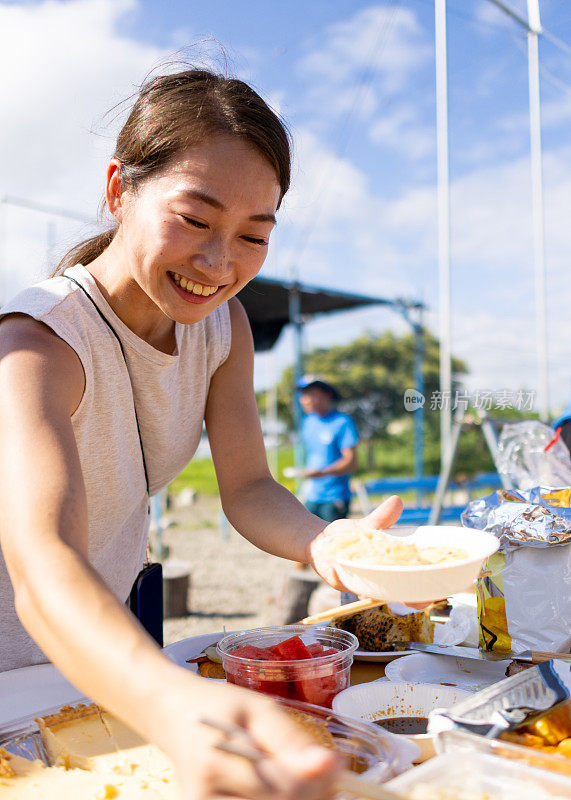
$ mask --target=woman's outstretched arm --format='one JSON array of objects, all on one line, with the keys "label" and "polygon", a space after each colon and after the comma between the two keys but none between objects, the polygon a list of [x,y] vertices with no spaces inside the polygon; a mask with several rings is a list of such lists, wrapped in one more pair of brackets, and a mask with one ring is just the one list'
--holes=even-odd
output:
[{"label": "woman's outstretched arm", "polygon": [[[320,574],[333,585],[342,588],[327,562],[321,558],[319,545],[323,538],[338,530],[356,525],[354,521],[340,520],[329,525],[310,513],[289,491],[274,481],[269,471],[253,386],[253,343],[248,320],[240,302],[233,298],[230,302],[232,341],[229,358],[217,371],[212,381],[207,404],[206,423],[224,510],[232,525],[243,535],[260,548],[276,555],[296,561],[312,563]],[[381,505],[363,521],[368,527],[387,528],[396,522],[402,510],[402,503],[398,497],[393,497]]]},{"label": "woman's outstretched arm", "polygon": [[[195,676],[169,662],[127,609],[117,600],[88,562],[88,529],[86,493],[70,418],[83,394],[83,370],[75,353],[45,327],[27,318],[9,318],[0,325],[0,542],[14,587],[16,608],[23,625],[52,661],[83,692],[118,716],[147,740],[159,745],[174,761],[184,798],[232,796],[261,799],[291,800],[300,796],[312,800],[330,796],[336,772],[336,759],[327,751],[311,746],[311,740],[267,698],[230,685],[220,685]],[[261,770],[211,747],[216,734],[199,723],[202,716],[243,726],[268,755]]]}]

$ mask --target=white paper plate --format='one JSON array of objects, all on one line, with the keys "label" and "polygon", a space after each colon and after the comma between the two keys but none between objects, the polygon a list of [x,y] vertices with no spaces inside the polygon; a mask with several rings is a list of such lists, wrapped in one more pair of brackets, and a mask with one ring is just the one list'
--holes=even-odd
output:
[{"label": "white paper plate", "polygon": [[438,684],[473,692],[479,691],[496,682],[505,678],[505,671],[510,660],[505,660],[493,662],[480,661],[475,659],[459,658],[437,654],[420,653],[416,652],[404,659],[388,664],[385,670],[385,675],[391,681],[402,681],[410,683],[425,683]]},{"label": "white paper plate", "polygon": [[215,644],[227,634],[224,632],[217,632],[219,633],[208,634],[187,638],[167,646],[163,649],[163,653],[174,663],[193,672],[198,673],[198,665],[195,663],[187,663],[186,659],[195,657],[200,655],[206,647]]},{"label": "white paper plate", "polygon": [[0,727],[7,727],[15,720],[39,714],[44,710],[85,699],[83,693],[70,683],[54,665],[48,663],[8,671],[0,673]]},{"label": "white paper plate", "polygon": [[406,655],[410,655],[416,653],[417,651],[410,650],[394,651],[373,651],[369,652],[361,650],[357,650],[354,654],[354,659],[357,660],[366,662],[387,663]]},{"label": "white paper plate", "polygon": [[460,592],[466,591],[476,580],[486,559],[499,548],[499,540],[488,532],[453,526],[421,526],[411,536],[399,537],[401,541],[416,545],[420,548],[437,546],[454,547],[464,550],[468,554],[467,558],[426,565],[373,565],[343,558],[335,560],[335,567],[340,579],[349,590],[360,596],[402,602],[428,602]]}]

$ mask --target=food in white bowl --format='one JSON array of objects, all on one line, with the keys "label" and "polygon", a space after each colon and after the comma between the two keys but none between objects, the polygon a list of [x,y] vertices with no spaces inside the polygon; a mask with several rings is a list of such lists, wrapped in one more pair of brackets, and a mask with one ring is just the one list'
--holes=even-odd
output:
[{"label": "food in white bowl", "polygon": [[385,531],[367,531],[356,526],[354,531],[333,536],[324,551],[332,561],[341,580],[349,590],[361,596],[399,602],[428,602],[467,590],[477,578],[486,559],[499,548],[499,540],[489,532],[455,526],[420,526],[408,537],[393,536]]},{"label": "food in white bowl", "polygon": [[357,529],[336,535],[325,552],[337,558],[372,565],[383,565],[406,566],[433,564],[467,558],[467,552],[460,548],[451,546],[429,546],[419,547],[415,542],[404,539],[379,530],[369,529]]},{"label": "food in white bowl", "polygon": [[473,694],[453,687],[428,684],[417,684],[380,680],[353,686],[339,693],[333,702],[333,710],[350,717],[377,723],[382,729],[392,733],[404,735],[418,746],[420,753],[416,763],[435,756],[434,741],[434,734],[427,734],[428,714],[437,708],[445,709],[469,697]]}]

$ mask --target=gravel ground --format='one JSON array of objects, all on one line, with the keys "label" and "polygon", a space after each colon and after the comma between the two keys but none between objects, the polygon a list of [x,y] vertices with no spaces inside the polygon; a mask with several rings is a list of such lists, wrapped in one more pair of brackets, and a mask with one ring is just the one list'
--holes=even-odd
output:
[{"label": "gravel ground", "polygon": [[200,497],[190,508],[168,512],[165,518],[170,524],[163,533],[163,541],[168,546],[170,559],[188,563],[191,575],[189,616],[165,620],[164,631],[165,645],[188,637],[206,633],[255,627],[272,624],[275,607],[275,596],[280,577],[293,569],[290,562],[260,551],[232,529],[227,534],[226,540],[219,529],[220,507],[218,498]]}]

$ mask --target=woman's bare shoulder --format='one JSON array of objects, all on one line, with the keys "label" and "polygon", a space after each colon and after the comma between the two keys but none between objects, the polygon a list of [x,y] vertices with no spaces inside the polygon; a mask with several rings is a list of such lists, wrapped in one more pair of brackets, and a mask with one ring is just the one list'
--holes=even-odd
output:
[{"label": "woman's bare shoulder", "polygon": [[24,379],[27,386],[50,385],[53,389],[73,412],[81,401],[85,386],[85,377],[81,361],[75,350],[56,334],[50,327],[28,315],[21,313],[8,315],[0,321],[0,373],[4,388],[16,383],[21,386]]}]

